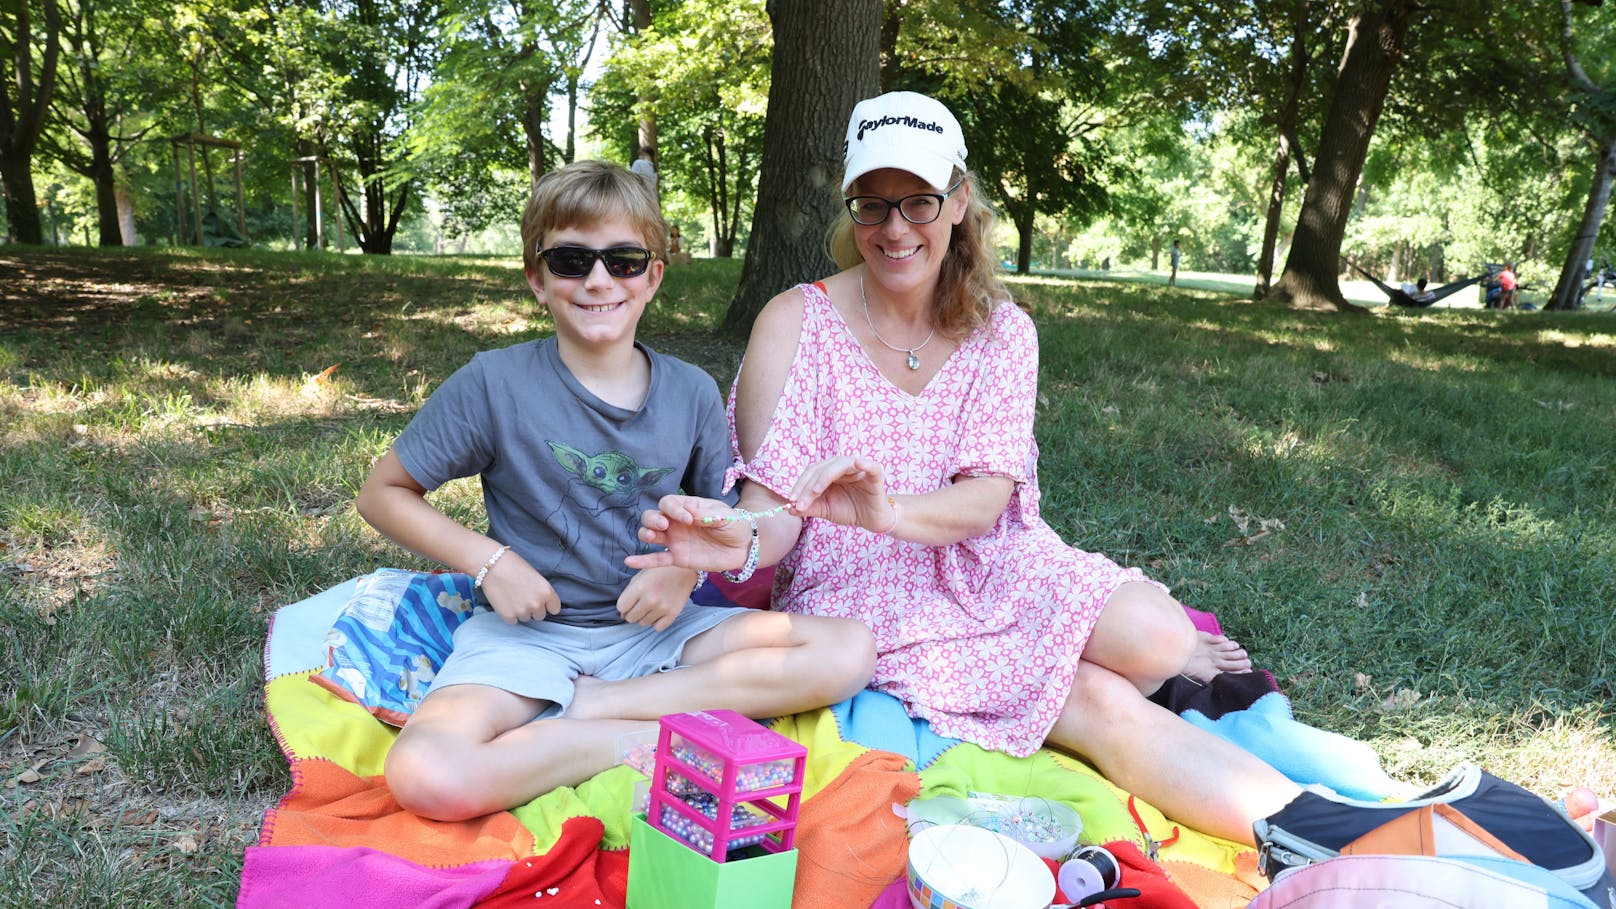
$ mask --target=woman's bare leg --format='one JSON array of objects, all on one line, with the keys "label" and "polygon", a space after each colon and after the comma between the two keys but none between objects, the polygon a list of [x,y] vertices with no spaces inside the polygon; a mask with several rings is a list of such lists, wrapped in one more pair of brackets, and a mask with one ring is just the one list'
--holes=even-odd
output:
[{"label": "woman's bare leg", "polygon": [[1203,832],[1253,845],[1252,823],[1276,812],[1300,793],[1299,787],[1260,759],[1147,700],[1129,679],[1084,659],[1079,664],[1072,691],[1046,742],[1087,759],[1113,783],[1154,805],[1170,817]]},{"label": "woman's bare leg", "polygon": [[1197,631],[1181,603],[1151,583],[1131,582],[1120,586],[1110,596],[1084,649],[1083,659],[1104,667],[1130,680],[1143,694],[1152,694],[1167,680],[1181,674],[1201,683],[1220,672],[1249,672],[1251,665],[1246,653],[1234,640]]}]

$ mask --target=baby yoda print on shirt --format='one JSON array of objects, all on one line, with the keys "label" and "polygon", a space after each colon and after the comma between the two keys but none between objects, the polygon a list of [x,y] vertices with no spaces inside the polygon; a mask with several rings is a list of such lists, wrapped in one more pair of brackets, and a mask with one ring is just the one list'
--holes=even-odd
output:
[{"label": "baby yoda print on shirt", "polygon": [[[611,450],[589,455],[563,442],[546,440],[557,462],[569,476],[567,487],[556,506],[543,520],[558,532],[559,546],[550,554],[554,560],[548,568],[553,569],[579,558],[577,548],[583,537],[585,522],[597,521],[604,515],[615,512],[620,520],[622,532],[600,542],[615,561],[650,548],[637,540],[640,517],[639,501],[642,490],[653,486],[676,469],[671,467],[642,468],[627,454]],[[537,569],[546,573],[547,567],[541,565]]]}]

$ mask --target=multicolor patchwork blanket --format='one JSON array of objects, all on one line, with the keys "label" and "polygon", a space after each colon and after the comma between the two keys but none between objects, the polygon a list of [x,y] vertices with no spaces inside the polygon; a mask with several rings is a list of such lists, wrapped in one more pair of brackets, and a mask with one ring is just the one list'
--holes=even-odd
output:
[{"label": "multicolor patchwork blanket", "polygon": [[[624,906],[635,785],[645,778],[630,766],[618,766],[574,787],[557,790],[510,811],[456,824],[425,820],[400,809],[382,778],[383,759],[397,731],[381,720],[429,687],[433,664],[401,639],[445,641],[470,589],[465,576],[377,572],[283,607],[274,617],[265,653],[267,710],[272,729],[290,763],[293,789],[264,816],[259,842],[246,851],[238,904],[243,909],[302,907],[496,907],[516,904],[587,908]],[[1088,765],[1050,749],[1019,759],[934,735],[888,696],[867,691],[837,706],[776,719],[771,728],[806,746],[809,754],[796,843],[799,852],[794,907],[907,906],[902,887],[909,830],[898,809],[916,799],[984,793],[1057,799],[1076,808],[1083,821],[1084,841],[1108,844],[1124,855],[1156,855],[1155,867],[1187,906],[1244,907],[1262,886],[1252,849],[1187,829],[1105,780]],[[1301,783],[1321,783],[1360,797],[1378,797],[1392,786],[1363,745],[1299,724],[1265,672],[1223,677],[1173,706],[1192,720],[1259,753]],[[375,612],[391,598],[417,600],[412,608]],[[373,636],[368,650],[351,645],[364,628]]]}]

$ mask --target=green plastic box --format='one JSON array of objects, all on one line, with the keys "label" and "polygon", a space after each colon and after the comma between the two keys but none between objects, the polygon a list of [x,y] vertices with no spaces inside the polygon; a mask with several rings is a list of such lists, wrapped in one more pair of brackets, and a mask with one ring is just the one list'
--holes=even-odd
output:
[{"label": "green plastic box", "polygon": [[774,853],[757,850],[755,857],[736,857],[720,864],[648,824],[642,815],[635,815],[632,827],[626,901],[627,909],[791,909],[798,855],[795,849]]}]

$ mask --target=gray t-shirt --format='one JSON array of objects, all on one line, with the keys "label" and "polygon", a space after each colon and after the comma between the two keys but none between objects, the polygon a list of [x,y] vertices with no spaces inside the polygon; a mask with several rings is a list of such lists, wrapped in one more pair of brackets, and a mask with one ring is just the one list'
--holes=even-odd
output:
[{"label": "gray t-shirt", "polygon": [[713,379],[695,366],[635,344],[650,360],[652,382],[643,406],[629,411],[601,400],[582,386],[561,361],[554,337],[478,354],[437,388],[394,443],[394,449],[410,476],[430,491],[455,478],[480,475],[491,538],[511,546],[553,585],[563,605],[560,614],[546,619],[580,626],[620,623],[615,600],[636,571],[622,564],[627,555],[652,549],[637,537],[642,511],[655,508],[661,496],[678,491],[735,502],[720,491],[731,454],[723,402]]}]

